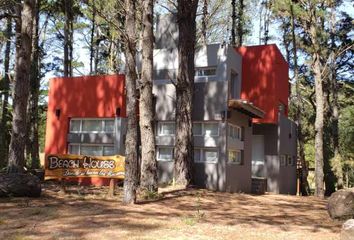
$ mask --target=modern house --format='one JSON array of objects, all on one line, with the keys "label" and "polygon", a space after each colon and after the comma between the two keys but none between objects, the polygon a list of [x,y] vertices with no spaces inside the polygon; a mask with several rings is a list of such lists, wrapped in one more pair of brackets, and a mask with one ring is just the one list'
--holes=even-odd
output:
[{"label": "modern house", "polygon": [[[275,193],[296,194],[296,125],[287,118],[289,93],[288,66],[276,45],[269,45],[234,48],[225,44],[212,44],[198,47],[195,54],[195,80],[192,117],[193,121],[194,149],[193,182],[198,186],[221,191],[238,192],[257,192],[260,184],[264,190]],[[125,118],[125,107],[124,75],[92,76],[73,78],[53,78],[50,83],[45,154],[111,155],[116,154],[124,154]],[[172,182],[174,162],[173,150],[175,142],[175,104],[176,96],[174,84],[177,75],[178,59],[177,45],[178,33],[173,14],[157,18],[154,58],[154,73],[153,92],[155,96],[156,148],[160,184]],[[84,179],[95,184],[106,184],[103,179]]]},{"label": "modern house", "polygon": [[[196,52],[195,61],[196,68],[193,107],[194,159],[194,184],[210,189],[234,192],[252,192],[252,179],[263,179],[267,184],[267,191],[278,193],[296,194],[296,125],[287,118],[289,89],[288,76],[288,66],[275,45],[244,47],[237,49],[227,45],[213,44],[201,48]],[[125,104],[124,75],[55,78],[50,81],[49,100],[47,119],[46,145],[45,154],[58,154],[103,155],[124,154],[125,118]],[[153,91],[156,98],[156,148],[160,182],[172,182],[175,124],[175,90],[173,82],[176,77],[178,58],[177,49],[155,49],[154,54],[154,84]],[[105,179],[81,179],[94,184],[107,184]]]}]

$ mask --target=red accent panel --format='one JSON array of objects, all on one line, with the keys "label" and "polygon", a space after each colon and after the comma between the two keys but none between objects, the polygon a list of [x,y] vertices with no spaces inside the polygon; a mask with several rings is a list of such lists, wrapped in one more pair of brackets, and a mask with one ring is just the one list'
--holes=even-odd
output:
[{"label": "red accent panel", "polygon": [[[63,78],[54,78],[50,80],[49,91],[49,98],[47,116],[45,147],[45,154],[67,154],[67,136],[70,118],[96,118],[115,117],[116,112],[116,108],[121,108],[120,113],[121,117],[126,117],[125,88],[125,79],[124,75],[101,75],[97,76],[90,76]],[[83,180],[83,182],[102,183],[106,183],[106,180],[93,179],[89,180]],[[60,109],[60,117],[56,116],[56,109]]]},{"label": "red accent panel", "polygon": [[281,102],[285,105],[285,114],[287,115],[289,91],[289,87],[288,64],[283,57],[279,49],[275,44],[268,45],[252,46],[236,48],[236,50],[242,57],[242,78],[241,99],[249,100],[256,106],[265,111],[265,117],[262,119],[253,119],[253,122],[260,123],[278,123],[278,107]]}]

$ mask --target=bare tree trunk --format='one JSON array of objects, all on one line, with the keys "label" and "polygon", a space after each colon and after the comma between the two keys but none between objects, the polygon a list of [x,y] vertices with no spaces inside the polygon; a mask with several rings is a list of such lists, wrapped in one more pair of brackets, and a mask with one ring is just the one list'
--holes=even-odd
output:
[{"label": "bare tree trunk", "polygon": [[320,47],[318,41],[317,29],[316,20],[316,16],[315,9],[312,9],[311,18],[310,35],[314,52],[312,55],[312,66],[314,74],[315,82],[315,91],[316,107],[315,130],[315,182],[316,186],[315,191],[315,195],[319,197],[324,197],[324,174],[323,169],[324,165],[323,156],[323,138],[324,116],[324,108],[323,87],[323,83],[322,79],[321,70],[320,53],[319,55]]},{"label": "bare tree trunk", "polygon": [[202,20],[202,30],[201,28],[202,36],[202,42],[205,46],[207,43],[207,26],[208,10],[208,0],[204,0],[202,12],[203,15]]},{"label": "bare tree trunk", "polygon": [[331,51],[330,76],[331,85],[332,105],[331,103],[332,111],[331,121],[332,135],[332,139],[333,145],[334,157],[332,161],[333,162],[332,166],[337,179],[337,188],[342,189],[344,184],[343,175],[343,171],[342,160],[340,155],[339,146],[339,133],[338,129],[339,115],[338,92],[338,86],[337,79],[336,68],[335,47],[336,49],[335,41],[335,37],[336,31],[335,27],[336,23],[336,12],[334,4],[332,7],[330,27],[331,27],[330,33],[331,43]]},{"label": "bare tree trunk", "polygon": [[39,151],[38,128],[39,116],[38,107],[40,82],[39,63],[40,65],[39,32],[39,14],[40,0],[35,0],[36,4],[35,11],[35,17],[33,20],[33,32],[34,30],[32,48],[31,70],[31,74],[30,85],[31,89],[30,92],[30,96],[28,104],[29,108],[29,121],[28,125],[29,141],[30,144],[28,153],[30,154],[31,164],[31,169],[39,168],[40,164],[39,157]]},{"label": "bare tree trunk", "polygon": [[238,47],[242,46],[243,42],[243,35],[244,29],[243,31],[244,19],[244,5],[243,0],[239,0],[238,15],[237,33],[237,45]]},{"label": "bare tree trunk", "polygon": [[95,46],[94,36],[95,38],[96,24],[96,14],[95,1],[93,1],[92,4],[92,20],[90,42],[90,75],[91,75],[97,72],[94,71],[94,65],[95,49],[94,44]]},{"label": "bare tree trunk", "polygon": [[73,22],[72,15],[72,0],[61,0],[63,1],[64,13],[65,17],[64,30],[64,77],[67,77],[72,76],[72,38],[73,34],[72,23]]},{"label": "bare tree trunk", "polygon": [[143,189],[150,191],[157,192],[157,164],[155,154],[154,118],[153,99],[152,86],[153,88],[153,47],[154,43],[153,26],[153,16],[154,0],[147,0],[143,2],[143,30],[142,53],[142,73],[140,89],[139,111],[140,115],[140,126],[142,147],[141,166],[141,179],[140,184]]},{"label": "bare tree trunk", "polygon": [[6,165],[8,156],[8,135],[9,137],[7,123],[10,119],[8,108],[8,104],[10,88],[10,74],[9,70],[10,56],[11,47],[12,27],[12,19],[7,17],[7,20],[5,36],[7,40],[6,43],[4,57],[4,72],[5,74],[3,80],[3,91],[4,99],[2,107],[2,112],[0,138],[0,169]]},{"label": "bare tree trunk", "polygon": [[293,10],[293,6],[292,3],[290,7],[291,9],[291,25],[292,41],[293,47],[294,69],[294,78],[296,85],[296,94],[297,98],[296,111],[296,115],[298,143],[299,148],[298,151],[301,164],[301,192],[303,196],[308,196],[310,193],[309,185],[307,180],[308,174],[308,168],[305,157],[304,142],[302,127],[302,119],[303,103],[301,94],[300,89],[300,80],[298,77],[298,73],[297,50],[297,45],[295,33],[295,18]]},{"label": "bare tree trunk", "polygon": [[174,175],[176,183],[182,185],[187,186],[191,183],[192,179],[193,149],[192,118],[192,107],[195,69],[194,66],[194,59],[196,35],[196,13],[198,4],[198,0],[178,0],[177,10],[178,8],[177,19],[179,32],[178,51],[178,70],[176,88],[176,130],[174,156],[175,160]]},{"label": "bare tree trunk", "polygon": [[9,155],[8,172],[13,173],[22,172],[25,164],[24,151],[26,138],[26,127],[27,103],[29,94],[30,76],[32,41],[32,36],[34,12],[34,0],[26,0],[22,2],[21,21],[21,28],[20,35],[15,37],[20,37],[17,48],[16,57],[16,67],[14,84],[13,103],[13,110],[12,133],[9,149]]},{"label": "bare tree trunk", "polygon": [[235,46],[236,44],[236,0],[232,0],[231,2],[232,8],[232,18],[231,35],[231,45]]},{"label": "bare tree trunk", "polygon": [[136,56],[136,18],[135,14],[136,10],[135,4],[135,0],[125,0],[125,8],[126,12],[125,17],[125,28],[126,32],[125,41],[126,73],[127,108],[127,115],[128,119],[127,130],[125,145],[126,158],[125,159],[125,168],[124,189],[123,204],[134,204],[136,201],[136,191],[138,183],[138,160],[137,147],[138,149],[137,140],[138,135],[137,132],[138,126],[136,112],[137,108],[136,95],[136,83],[137,79],[135,58]]}]

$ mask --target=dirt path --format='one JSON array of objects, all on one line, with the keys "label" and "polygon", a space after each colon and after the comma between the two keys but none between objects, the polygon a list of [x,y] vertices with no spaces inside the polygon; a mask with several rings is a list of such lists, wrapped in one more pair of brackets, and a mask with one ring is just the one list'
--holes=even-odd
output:
[{"label": "dirt path", "polygon": [[80,190],[76,187],[71,187],[71,194],[62,195],[58,193],[55,185],[46,186],[42,199],[0,199],[0,239],[14,239],[18,240],[31,239],[91,239],[95,240],[104,239],[263,239],[339,239],[340,222],[333,221],[328,217],[325,206],[327,202],[311,197],[303,197],[274,195],[252,196],[254,195],[221,193],[203,190],[186,190],[165,192],[163,199],[152,202],[143,202],[134,206],[121,206],[119,194],[115,199],[105,199],[105,193],[108,189],[86,188]]}]

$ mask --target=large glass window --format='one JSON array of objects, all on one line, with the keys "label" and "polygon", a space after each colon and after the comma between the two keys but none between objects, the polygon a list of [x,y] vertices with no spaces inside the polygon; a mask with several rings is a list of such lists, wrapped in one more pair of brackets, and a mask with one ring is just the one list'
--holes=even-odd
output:
[{"label": "large glass window", "polygon": [[[84,118],[82,119],[71,119],[69,129],[71,134],[72,133],[78,134],[83,133],[91,133],[95,134],[100,133],[115,133],[115,122],[113,118],[93,119],[88,119]],[[70,143],[68,147],[68,153],[71,154],[93,156],[108,156],[115,155],[114,145],[112,144],[97,143],[93,144],[81,143],[76,143],[74,144]]]},{"label": "large glass window", "polygon": [[209,136],[218,136],[219,134],[218,123],[204,123],[204,126],[203,131],[204,135]]},{"label": "large glass window", "polygon": [[159,147],[157,153],[157,160],[160,161],[172,161],[173,159],[173,150],[175,150],[171,147]]},{"label": "large glass window", "polygon": [[81,155],[92,156],[112,156],[116,154],[114,150],[114,146],[113,145],[93,144],[69,144],[68,151],[69,154]]},{"label": "large glass window", "polygon": [[71,119],[70,124],[70,128],[69,128],[71,133],[113,133],[114,131],[114,119]]},{"label": "large glass window", "polygon": [[174,135],[175,133],[175,123],[173,122],[159,122],[158,125],[158,134],[159,136]]},{"label": "large glass window", "polygon": [[201,162],[216,163],[218,160],[218,149],[216,148],[195,148],[194,151],[194,162]]},{"label": "large glass window", "polygon": [[218,136],[219,134],[219,126],[218,122],[194,122],[193,125],[193,135],[196,136]]},{"label": "large glass window", "polygon": [[196,68],[195,72],[195,76],[197,77],[208,76],[215,76],[216,74],[216,67],[208,67],[206,68]]},{"label": "large glass window", "polygon": [[228,124],[228,136],[234,139],[237,139],[242,141],[243,139],[242,135],[243,135],[242,127],[236,126],[237,125]]},{"label": "large glass window", "polygon": [[201,136],[203,132],[202,131],[202,123],[193,123],[193,135],[196,136]]},{"label": "large glass window", "polygon": [[242,165],[243,163],[243,150],[229,150],[228,153],[228,162],[231,163],[239,165]]}]

